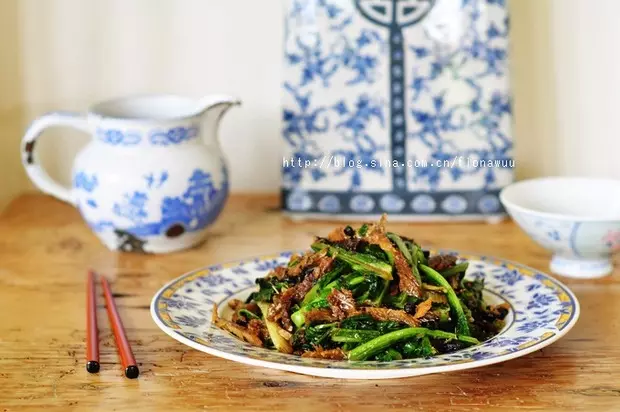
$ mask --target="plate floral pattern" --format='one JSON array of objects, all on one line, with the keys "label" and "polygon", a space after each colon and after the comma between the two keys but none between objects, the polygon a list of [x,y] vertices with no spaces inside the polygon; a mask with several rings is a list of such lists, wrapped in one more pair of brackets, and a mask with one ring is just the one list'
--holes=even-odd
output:
[{"label": "plate floral pattern", "polygon": [[473,368],[500,362],[519,357],[549,345],[567,333],[577,321],[579,314],[579,304],[572,292],[560,282],[549,276],[522,265],[491,257],[470,255],[449,251],[438,251],[442,253],[453,253],[470,263],[466,278],[470,279],[485,278],[485,299],[493,303],[508,302],[511,308],[506,327],[495,337],[479,345],[456,352],[432,357],[385,362],[373,361],[338,361],[309,359],[252,346],[241,341],[211,323],[213,304],[217,304],[222,312],[226,311],[226,302],[233,298],[244,298],[255,289],[255,279],[264,275],[278,265],[286,264],[293,252],[286,252],[226,264],[209,266],[183,275],[163,287],[154,297],[151,304],[151,314],[158,326],[171,337],[200,351],[242,363],[317,376],[358,379],[374,379],[403,377]]}]

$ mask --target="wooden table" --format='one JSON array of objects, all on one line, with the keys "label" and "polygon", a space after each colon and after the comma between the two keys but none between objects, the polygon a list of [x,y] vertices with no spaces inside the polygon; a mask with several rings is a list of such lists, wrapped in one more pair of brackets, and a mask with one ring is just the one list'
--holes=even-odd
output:
[{"label": "wooden table", "polygon": [[[581,319],[567,336],[544,350],[501,364],[461,372],[385,381],[351,381],[323,379],[246,366],[195,351],[169,338],[154,325],[149,313],[150,298],[164,283],[185,272],[201,266],[292,248],[306,248],[314,234],[325,234],[334,223],[294,223],[280,216],[275,196],[234,196],[204,245],[189,251],[168,255],[153,256],[110,253],[98,242],[72,207],[39,194],[23,196],[12,203],[0,217],[0,411],[31,410],[116,410],[141,408],[146,411],[194,408],[210,410],[369,410],[397,409],[420,410],[512,410],[519,407],[531,410],[620,410],[620,274],[596,281],[566,280],[582,303]],[[409,235],[425,245],[465,250],[515,260],[545,271],[550,255],[530,241],[511,221],[496,225],[474,224],[390,224],[391,229]],[[102,370],[97,376],[85,372],[85,273],[90,267],[110,277],[120,310],[142,372],[138,380],[124,379],[105,312],[99,311]]]}]

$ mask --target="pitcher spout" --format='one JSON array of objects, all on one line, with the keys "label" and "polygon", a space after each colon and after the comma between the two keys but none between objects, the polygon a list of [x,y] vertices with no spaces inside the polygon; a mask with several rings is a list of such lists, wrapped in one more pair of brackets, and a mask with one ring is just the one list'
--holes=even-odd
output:
[{"label": "pitcher spout", "polygon": [[231,107],[235,105],[240,105],[241,101],[234,97],[226,95],[209,95],[200,99],[199,104],[200,111],[203,115],[207,115],[212,112],[217,112],[221,114]]},{"label": "pitcher spout", "polygon": [[199,104],[200,112],[202,115],[205,126],[205,142],[217,142],[217,136],[220,123],[224,115],[230,108],[241,104],[240,100],[231,96],[223,95],[210,95],[200,99]]}]

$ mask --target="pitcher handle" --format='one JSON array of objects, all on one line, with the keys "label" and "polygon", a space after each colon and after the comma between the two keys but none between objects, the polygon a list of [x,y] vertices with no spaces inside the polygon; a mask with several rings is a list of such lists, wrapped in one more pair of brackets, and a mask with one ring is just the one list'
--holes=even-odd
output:
[{"label": "pitcher handle", "polygon": [[38,138],[48,127],[71,127],[88,133],[89,131],[86,116],[78,113],[55,112],[44,115],[32,122],[22,140],[22,162],[30,179],[40,190],[70,204],[75,205],[75,201],[72,197],[70,189],[53,180],[41,166],[34,150]]}]

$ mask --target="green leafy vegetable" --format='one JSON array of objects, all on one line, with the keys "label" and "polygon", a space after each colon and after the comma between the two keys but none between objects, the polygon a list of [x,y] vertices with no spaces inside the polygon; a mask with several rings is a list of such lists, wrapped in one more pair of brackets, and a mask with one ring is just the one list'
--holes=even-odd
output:
[{"label": "green leafy vegetable", "polygon": [[450,315],[450,307],[445,305],[441,305],[441,306],[434,307],[431,312],[436,316],[437,316],[439,322],[448,322],[451,320]]},{"label": "green leafy vegetable", "polygon": [[246,304],[252,301],[261,302],[271,302],[274,295],[279,293],[290,286],[288,283],[280,281],[274,277],[272,278],[257,278],[256,283],[259,287],[259,291],[252,293],[247,299]]},{"label": "green leafy vegetable", "polygon": [[238,314],[243,316],[247,319],[249,320],[254,319],[260,319],[260,317],[252,312],[246,309],[242,309],[238,311]]},{"label": "green leafy vegetable", "polygon": [[404,242],[397,234],[391,233],[387,233],[387,237],[393,242],[394,242],[405,258],[409,263],[411,266],[413,263],[411,254]]},{"label": "green leafy vegetable", "polygon": [[432,283],[445,288],[448,302],[455,317],[457,322],[456,329],[457,334],[461,335],[470,336],[470,332],[467,318],[463,310],[463,308],[459,299],[447,280],[440,274],[433,269],[425,265],[419,265],[422,271]]},{"label": "green leafy vegetable", "polygon": [[331,246],[320,242],[316,242],[311,245],[314,250],[322,250],[326,248],[328,249],[330,255],[341,261],[350,264],[354,271],[371,272],[387,280],[392,280],[392,266],[387,263],[380,260],[374,256],[358,253],[350,252],[337,246]]},{"label": "green leafy vegetable", "polygon": [[408,358],[428,357],[436,354],[437,350],[433,347],[428,336],[424,336],[422,339],[414,341],[410,341],[406,343],[402,346],[402,353]]},{"label": "green leafy vegetable", "polygon": [[[230,322],[216,317],[217,326],[254,345],[277,350],[284,353],[322,358],[340,358],[344,354],[348,359],[358,361],[372,360],[385,362],[431,356],[455,351],[497,335],[511,307],[507,304],[492,306],[483,300],[483,280],[470,281],[463,279],[469,263],[462,262],[439,272],[429,265],[430,252],[424,250],[413,240],[385,230],[383,217],[378,224],[339,228],[325,238],[318,238],[311,246],[312,250],[324,252],[293,256],[286,265],[255,281],[258,288],[246,301],[249,305],[230,305],[238,309]],[[415,282],[419,288],[414,297],[409,284]],[[442,267],[454,260],[439,257]]]},{"label": "green leafy vegetable", "polygon": [[362,343],[380,336],[381,333],[379,331],[371,330],[342,329],[334,329],[332,333],[331,338],[334,342],[341,342],[358,343]]},{"label": "green leafy vegetable", "polygon": [[359,247],[359,252],[362,253],[373,256],[382,261],[389,263],[390,259],[386,252],[377,245],[375,244],[364,244]]},{"label": "green leafy vegetable", "polygon": [[337,265],[336,267],[321,277],[313,286],[304,298],[302,302],[302,306],[306,305],[316,298],[321,291],[329,284],[337,278],[344,271],[346,267],[343,265]]},{"label": "green leafy vegetable", "polygon": [[274,322],[268,320],[267,316],[269,304],[263,302],[259,302],[258,305],[261,311],[263,316],[263,320],[267,328],[271,341],[278,351],[291,354],[293,352],[293,348],[291,344],[284,338],[280,332],[281,328]]},{"label": "green leafy vegetable", "polygon": [[379,292],[376,296],[375,298],[370,301],[370,304],[374,306],[381,306],[387,292],[388,291],[390,282],[387,280],[383,280],[383,283],[381,288]]},{"label": "green leafy vegetable", "polygon": [[368,330],[377,330],[377,321],[373,319],[370,315],[363,314],[359,315],[352,316],[342,321],[340,327],[345,329]]},{"label": "green leafy vegetable", "polygon": [[387,350],[383,352],[376,355],[375,358],[376,360],[381,361],[387,362],[395,360],[399,360],[403,359],[403,357],[400,352],[392,348],[388,348]]},{"label": "green leafy vegetable", "polygon": [[463,262],[441,272],[440,272],[442,276],[447,277],[462,273],[466,271],[468,267],[469,263],[467,262]]},{"label": "green leafy vegetable", "polygon": [[408,300],[408,295],[404,292],[402,292],[398,294],[393,296],[388,296],[385,300],[387,305],[394,308],[400,309],[404,309],[405,305],[406,304]]},{"label": "green leafy vegetable", "polygon": [[391,346],[403,341],[414,338],[421,338],[425,336],[432,338],[456,340],[469,344],[479,344],[478,340],[472,337],[455,334],[439,330],[434,330],[416,327],[417,328],[407,328],[387,333],[356,347],[348,353],[349,360],[365,360],[383,351]]},{"label": "green leafy vegetable", "polygon": [[365,237],[367,233],[368,229],[368,225],[367,224],[363,224],[358,231],[358,235],[361,237]]},{"label": "green leafy vegetable", "polygon": [[424,255],[421,250],[416,244],[412,242],[411,245],[412,267],[413,275],[418,283],[418,284],[422,284],[421,276],[419,270],[419,265],[424,258]]}]

